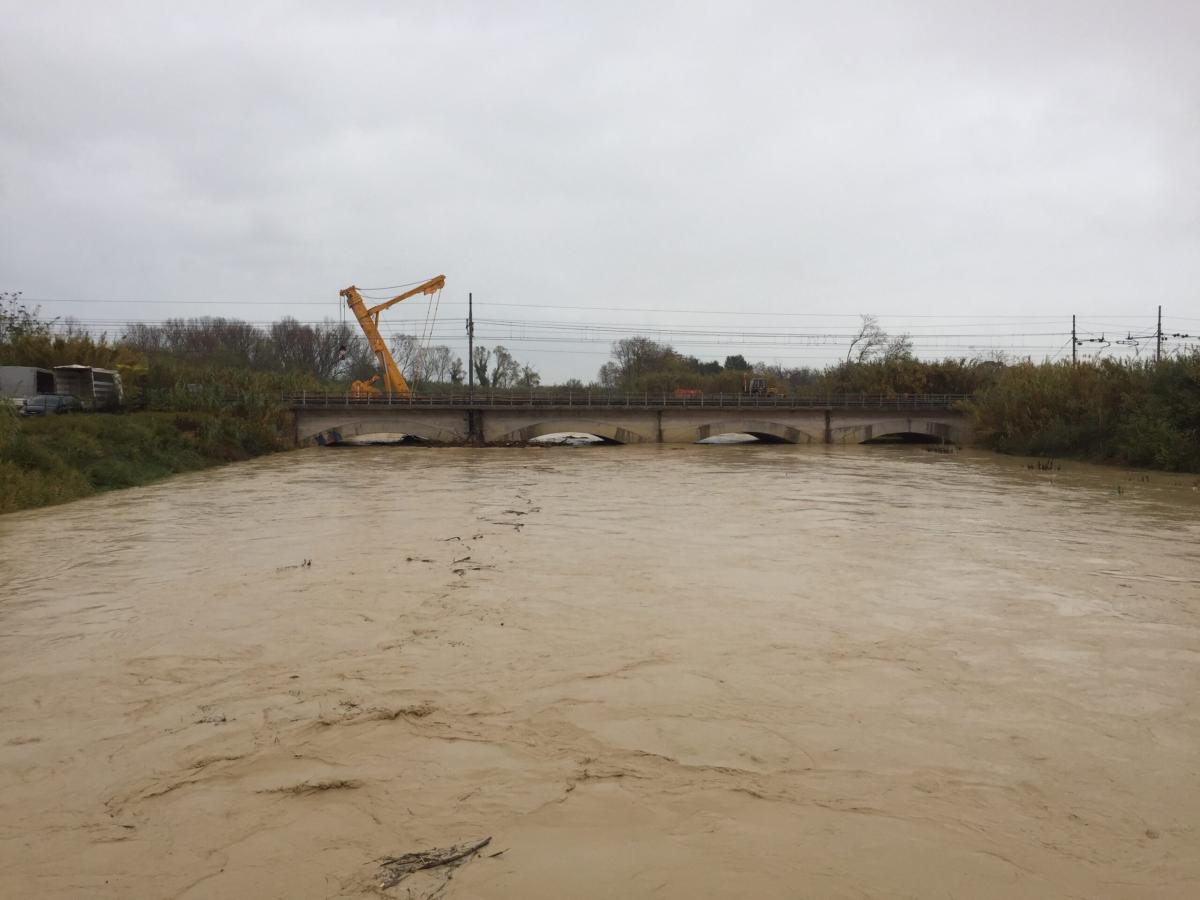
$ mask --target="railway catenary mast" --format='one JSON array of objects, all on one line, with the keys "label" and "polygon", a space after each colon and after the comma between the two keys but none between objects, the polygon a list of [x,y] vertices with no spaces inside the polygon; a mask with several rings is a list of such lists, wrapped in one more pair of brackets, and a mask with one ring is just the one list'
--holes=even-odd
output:
[{"label": "railway catenary mast", "polygon": [[[379,316],[383,311],[411,297],[422,294],[429,295],[443,289],[446,280],[444,275],[439,275],[391,299],[372,307],[368,308],[357,288],[353,285],[339,292],[345,298],[348,306],[354,313],[365,335],[383,370],[383,385],[385,393],[409,396],[410,389],[378,328]],[[365,389],[374,392],[374,387]]]}]

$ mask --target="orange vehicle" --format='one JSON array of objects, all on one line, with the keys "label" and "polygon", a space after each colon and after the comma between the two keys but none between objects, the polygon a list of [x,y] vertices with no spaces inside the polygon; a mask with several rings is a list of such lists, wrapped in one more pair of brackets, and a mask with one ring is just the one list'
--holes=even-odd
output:
[{"label": "orange vehicle", "polygon": [[357,380],[353,381],[350,387],[350,396],[355,399],[360,399],[379,394],[379,390],[373,386],[379,381],[380,376],[376,374],[367,380]]},{"label": "orange vehicle", "polygon": [[672,393],[672,397],[676,399],[699,399],[703,398],[704,394],[703,390],[698,389],[676,388]]}]

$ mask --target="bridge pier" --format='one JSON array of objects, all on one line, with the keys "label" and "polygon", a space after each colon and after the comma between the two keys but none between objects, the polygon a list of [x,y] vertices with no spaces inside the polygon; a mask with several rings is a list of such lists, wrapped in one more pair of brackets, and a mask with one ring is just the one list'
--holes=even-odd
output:
[{"label": "bridge pier", "polygon": [[483,414],[481,410],[467,410],[467,440],[472,443],[484,443]]}]

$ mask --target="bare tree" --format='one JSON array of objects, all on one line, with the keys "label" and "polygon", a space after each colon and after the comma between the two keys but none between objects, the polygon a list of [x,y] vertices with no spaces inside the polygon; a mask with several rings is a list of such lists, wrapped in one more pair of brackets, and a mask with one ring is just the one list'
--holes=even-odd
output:
[{"label": "bare tree", "polygon": [[55,320],[45,321],[40,318],[40,307],[29,308],[21,302],[22,291],[0,292],[0,342],[5,342],[20,337],[34,335],[48,335]]},{"label": "bare tree", "polygon": [[351,331],[344,345],[344,351],[338,371],[339,376],[351,380],[367,379],[378,370],[379,364],[377,357],[362,334]]},{"label": "bare tree", "polygon": [[322,380],[331,380],[343,362],[344,352],[350,333],[347,325],[327,321],[317,326],[301,323],[293,318],[286,317],[270,327],[271,350],[277,367],[285,371],[309,372]]},{"label": "bare tree", "polygon": [[618,386],[621,373],[621,368],[616,362],[610,361],[602,365],[599,370],[597,377],[598,384],[604,388],[614,388]]},{"label": "bare tree", "polygon": [[435,345],[426,349],[422,356],[422,376],[424,381],[442,383],[449,381],[452,363],[455,358],[450,348],[445,345]]},{"label": "bare tree", "polygon": [[494,359],[492,378],[492,386],[496,388],[509,388],[517,385],[521,374],[521,367],[504,346],[498,345],[493,349]]},{"label": "bare tree", "polygon": [[146,353],[159,352],[165,349],[166,345],[164,331],[160,327],[144,323],[128,323],[119,336],[118,342],[140,352]]},{"label": "bare tree", "polygon": [[211,365],[243,366],[248,368],[263,369],[271,368],[277,360],[266,332],[244,321],[219,317],[200,317],[188,319],[168,319],[158,326],[162,337],[155,339],[150,338],[147,329],[154,326],[144,326],[135,332],[126,329],[126,334],[142,340],[155,341],[156,349],[186,358],[193,362]]},{"label": "bare tree", "polygon": [[906,334],[902,334],[889,339],[883,351],[883,359],[887,362],[912,358],[912,351],[913,345],[910,335]]},{"label": "bare tree", "polygon": [[474,347],[472,363],[475,373],[475,377],[480,386],[485,388],[491,386],[491,382],[488,376],[488,369],[492,354],[486,347],[480,346]]},{"label": "bare tree", "polygon": [[[418,338],[407,334],[394,334],[391,339],[391,349],[397,365],[408,380],[414,384],[434,382],[441,383],[452,379],[452,370],[456,358],[450,347],[444,345],[422,346]],[[461,373],[462,362],[458,360]]]},{"label": "bare tree", "polygon": [[518,380],[518,384],[522,387],[532,388],[539,386],[541,381],[539,373],[526,363],[522,368]]},{"label": "bare tree", "polygon": [[411,381],[419,382],[421,378],[420,365],[421,349],[420,342],[416,336],[400,333],[391,335],[390,346],[393,357],[402,374]]},{"label": "bare tree", "polygon": [[359,344],[364,349],[368,349],[365,338],[346,322],[335,322],[326,318],[320,326],[315,326],[314,354],[312,371],[322,380],[331,380],[346,373],[352,366]]},{"label": "bare tree", "polygon": [[73,316],[69,316],[62,319],[56,330],[57,335],[62,338],[68,340],[81,338],[90,336],[90,334],[80,321],[79,319]]},{"label": "bare tree", "polygon": [[851,361],[852,357],[858,362],[866,362],[875,354],[886,346],[888,342],[888,337],[886,333],[879,325],[875,316],[862,314],[860,330],[850,343],[847,354],[847,362]]},{"label": "bare tree", "polygon": [[636,336],[615,341],[612,346],[612,355],[617,367],[615,382],[629,385],[643,375],[662,368],[678,357],[675,351],[668,345],[659,343],[641,336]]}]

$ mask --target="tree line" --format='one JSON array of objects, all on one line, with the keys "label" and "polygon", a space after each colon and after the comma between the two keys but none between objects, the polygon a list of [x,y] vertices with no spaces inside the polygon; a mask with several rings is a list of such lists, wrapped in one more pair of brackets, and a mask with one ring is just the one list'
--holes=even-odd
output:
[{"label": "tree line", "polygon": [[[78,363],[126,370],[135,377],[155,367],[242,370],[269,374],[303,376],[322,386],[369,378],[380,366],[366,339],[355,323],[326,319],[319,323],[304,323],[288,316],[265,327],[230,317],[171,318],[159,323],[129,323],[111,341],[106,334],[95,337],[71,319],[51,320],[41,317],[40,310],[22,303],[19,292],[0,295],[0,350],[4,364],[45,366]],[[464,385],[467,374],[464,360],[447,345],[433,345],[407,333],[392,334],[388,345],[402,373],[412,385]],[[474,369],[477,383],[486,388],[537,387],[541,377],[531,364],[518,361],[503,345],[475,348]]]},{"label": "tree line", "polygon": [[726,393],[743,392],[750,376],[767,379],[772,389],[780,393],[919,392],[968,393],[979,384],[967,361],[936,363],[920,362],[913,355],[910,335],[891,335],[881,328],[875,316],[862,316],[860,327],[850,342],[844,363],[824,368],[788,367],[760,362],[750,363],[743,354],[727,355],[723,361],[705,360],[678,351],[669,344],[642,337],[625,338],[612,343],[611,359],[598,370],[596,386],[609,389],[654,393],[682,389]]}]

